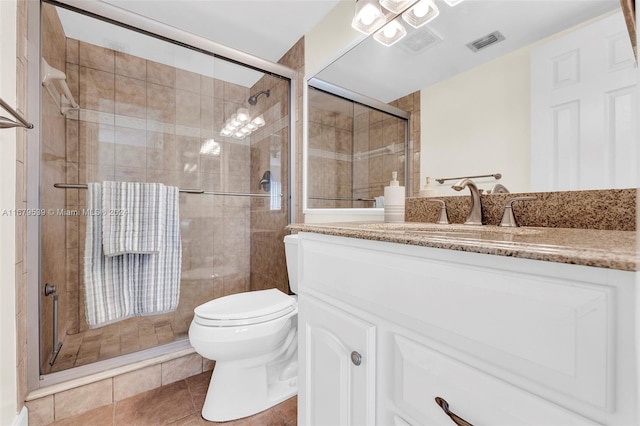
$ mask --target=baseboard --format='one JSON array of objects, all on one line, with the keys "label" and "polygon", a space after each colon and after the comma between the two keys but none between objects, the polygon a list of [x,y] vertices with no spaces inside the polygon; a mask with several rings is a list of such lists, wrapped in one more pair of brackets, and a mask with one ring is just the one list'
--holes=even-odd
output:
[{"label": "baseboard", "polygon": [[28,410],[26,406],[23,406],[20,412],[13,421],[12,426],[28,426]]}]

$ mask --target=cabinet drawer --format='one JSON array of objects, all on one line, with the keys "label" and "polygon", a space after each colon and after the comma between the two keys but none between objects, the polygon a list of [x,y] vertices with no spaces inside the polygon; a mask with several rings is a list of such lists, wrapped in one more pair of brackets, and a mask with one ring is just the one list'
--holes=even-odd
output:
[{"label": "cabinet drawer", "polygon": [[449,405],[449,410],[475,426],[488,425],[584,425],[596,424],[587,419],[519,389],[469,366],[455,360],[426,346],[397,334],[394,339],[393,357],[394,403],[396,412],[388,414],[394,418],[384,419],[387,424],[402,424],[402,420],[408,425],[455,425],[435,401],[436,398],[443,398]]}]

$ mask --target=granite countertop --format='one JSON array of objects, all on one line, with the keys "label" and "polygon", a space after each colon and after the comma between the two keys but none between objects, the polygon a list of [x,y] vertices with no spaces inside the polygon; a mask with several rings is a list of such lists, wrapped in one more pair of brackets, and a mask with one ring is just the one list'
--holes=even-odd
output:
[{"label": "granite countertop", "polygon": [[291,224],[286,228],[295,232],[310,232],[322,234],[407,244],[436,248],[522,258],[630,271],[636,271],[637,265],[635,231],[618,231],[583,229],[529,227],[505,228],[490,225],[480,226],[470,226],[458,224],[444,225],[417,222],[395,223],[373,223],[355,222],[353,223]]}]

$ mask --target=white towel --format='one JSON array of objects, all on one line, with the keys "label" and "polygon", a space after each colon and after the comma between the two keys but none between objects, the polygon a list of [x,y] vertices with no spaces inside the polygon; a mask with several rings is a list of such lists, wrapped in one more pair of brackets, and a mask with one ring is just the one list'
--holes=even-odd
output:
[{"label": "white towel", "polygon": [[103,183],[102,198],[102,207],[104,211],[102,218],[102,242],[105,256],[113,256],[128,253],[157,253],[162,243],[166,222],[165,206],[167,192],[164,184],[156,183],[120,182],[107,181]]},{"label": "white towel", "polygon": [[[103,250],[101,214],[89,214],[87,218],[87,226],[85,250],[85,268],[84,272],[86,316],[90,328],[102,326],[134,316],[153,315],[172,311],[176,309],[179,301],[181,257],[181,246],[179,224],[179,196],[178,189],[174,187],[166,187],[165,206],[160,207],[166,212],[166,218],[162,242],[157,253],[144,254],[136,253],[129,253],[116,256],[105,256]],[[102,208],[102,184],[91,182],[88,186],[87,211],[109,213]]]}]

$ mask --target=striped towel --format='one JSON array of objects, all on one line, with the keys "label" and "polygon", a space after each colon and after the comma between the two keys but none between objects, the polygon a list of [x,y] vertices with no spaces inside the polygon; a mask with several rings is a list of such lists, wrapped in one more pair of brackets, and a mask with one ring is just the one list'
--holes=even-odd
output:
[{"label": "striped towel", "polygon": [[126,253],[157,253],[162,243],[166,221],[165,209],[167,192],[165,185],[157,183],[117,182],[107,181],[103,183],[102,198],[102,206],[105,212],[102,216],[102,242],[105,256],[114,256]]},{"label": "striped towel", "polygon": [[115,256],[105,256],[103,251],[102,230],[102,214],[90,214],[98,211],[108,213],[103,209],[102,185],[98,183],[89,183],[87,205],[88,209],[85,251],[85,268],[84,272],[86,316],[90,328],[102,326],[134,316],[151,315],[174,311],[178,306],[180,287],[181,247],[179,223],[179,204],[178,189],[174,187],[164,187],[166,192],[165,206],[159,206],[166,212],[166,220],[161,244],[157,253],[127,253]]}]

